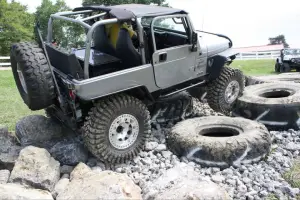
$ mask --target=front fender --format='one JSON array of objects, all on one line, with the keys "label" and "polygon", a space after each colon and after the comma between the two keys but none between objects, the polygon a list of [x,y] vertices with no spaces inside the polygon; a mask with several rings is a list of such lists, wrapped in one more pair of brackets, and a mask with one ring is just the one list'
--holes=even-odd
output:
[{"label": "front fender", "polygon": [[219,77],[220,74],[222,69],[229,60],[227,57],[219,55],[217,55],[210,58],[209,58],[207,66],[209,68],[207,69],[208,75],[208,81],[213,80]]}]

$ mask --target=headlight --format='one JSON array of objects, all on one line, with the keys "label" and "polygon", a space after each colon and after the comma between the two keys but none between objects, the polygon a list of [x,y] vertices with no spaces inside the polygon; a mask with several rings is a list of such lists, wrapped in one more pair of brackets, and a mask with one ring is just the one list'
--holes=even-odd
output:
[{"label": "headlight", "polygon": [[292,60],[291,58],[291,62],[295,62],[295,61],[294,57]]}]

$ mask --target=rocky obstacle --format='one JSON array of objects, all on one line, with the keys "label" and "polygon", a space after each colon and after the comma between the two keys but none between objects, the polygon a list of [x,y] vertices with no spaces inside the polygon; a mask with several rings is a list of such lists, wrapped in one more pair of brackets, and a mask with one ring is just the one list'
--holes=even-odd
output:
[{"label": "rocky obstacle", "polygon": [[38,147],[47,149],[55,159],[59,161],[63,165],[72,165],[74,166],[81,162],[86,162],[88,158],[88,152],[83,143],[79,135],[70,131],[55,120],[46,117],[41,115],[33,115],[22,118],[18,121],[16,125],[16,136],[20,142],[23,147],[31,145]]},{"label": "rocky obstacle", "polygon": [[[124,174],[120,174],[110,171],[103,171],[98,173],[90,169],[89,167],[82,163],[81,163],[72,171],[70,179],[70,183],[66,184],[65,188],[59,192],[55,200],[76,199],[133,199],[135,200],[142,199],[141,194],[141,190],[128,176]],[[62,186],[66,183],[61,183]]]},{"label": "rocky obstacle", "polygon": [[40,189],[47,190],[51,192],[54,188],[55,185],[58,181],[60,177],[60,165],[58,161],[51,157],[49,153],[44,149],[39,148],[30,146],[23,149],[20,153],[20,155],[16,162],[9,179],[9,182],[17,183],[33,187]]},{"label": "rocky obstacle", "polygon": [[18,143],[16,138],[10,133],[9,133],[7,128],[3,127],[0,127],[0,169],[5,169],[12,170],[13,167],[16,159],[18,158],[19,153],[21,149],[21,147]]}]

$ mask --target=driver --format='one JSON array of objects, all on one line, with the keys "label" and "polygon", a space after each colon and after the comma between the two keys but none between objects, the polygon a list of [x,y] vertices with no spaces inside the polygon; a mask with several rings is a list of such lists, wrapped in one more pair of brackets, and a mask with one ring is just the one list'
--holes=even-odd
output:
[{"label": "driver", "polygon": [[[137,34],[136,33],[133,29],[131,24],[125,22],[121,24],[117,22],[117,23],[110,24],[106,24],[105,26],[107,35],[112,44],[114,48],[116,48],[116,44],[117,42],[120,29],[123,28],[127,29],[129,33],[131,39],[135,39],[137,38]],[[103,18],[105,19],[109,19],[109,16],[107,15]]]}]

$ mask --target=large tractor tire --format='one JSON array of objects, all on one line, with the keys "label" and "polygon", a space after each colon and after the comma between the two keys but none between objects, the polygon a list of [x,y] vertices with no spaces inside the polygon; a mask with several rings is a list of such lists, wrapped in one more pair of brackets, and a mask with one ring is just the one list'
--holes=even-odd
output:
[{"label": "large tractor tire", "polygon": [[210,107],[217,112],[219,112],[223,114],[228,115],[230,114],[236,102],[237,98],[241,96],[244,90],[245,84],[245,78],[243,74],[240,70],[227,67],[224,67],[221,72],[220,76],[215,80],[211,81],[207,86],[208,91],[207,94],[207,101]]},{"label": "large tractor tire", "polygon": [[36,45],[31,43],[25,42],[13,44],[10,57],[12,70],[17,87],[20,94],[25,104],[32,110],[40,110],[48,107],[53,104],[53,100],[55,97],[55,90],[54,83],[51,72],[47,63],[47,61],[42,49],[41,49]]},{"label": "large tractor tire", "polygon": [[242,118],[235,118],[224,116],[210,116],[190,119],[180,122],[173,127],[168,135],[167,144],[170,150],[175,154],[181,157],[186,157],[188,160],[193,161],[205,167],[213,167],[226,168],[232,166],[238,167],[242,164],[254,163],[259,161],[270,152],[271,146],[271,139],[270,134],[266,127],[263,124]]},{"label": "large tractor tire", "polygon": [[296,83],[276,82],[272,83],[266,83],[255,85],[250,86],[245,89],[243,96],[238,99],[237,102],[236,107],[233,112],[235,116],[238,116],[257,121],[264,124],[264,125],[271,130],[281,130],[294,129],[299,130],[300,126],[299,113],[300,115],[300,84]]},{"label": "large tractor tire", "polygon": [[103,161],[112,164],[124,163],[134,158],[144,147],[145,142],[150,136],[151,131],[150,114],[145,105],[139,100],[131,96],[125,95],[113,95],[115,96],[108,97],[96,103],[94,107],[91,109],[82,129],[84,141],[88,149],[94,156]]}]

